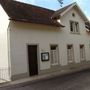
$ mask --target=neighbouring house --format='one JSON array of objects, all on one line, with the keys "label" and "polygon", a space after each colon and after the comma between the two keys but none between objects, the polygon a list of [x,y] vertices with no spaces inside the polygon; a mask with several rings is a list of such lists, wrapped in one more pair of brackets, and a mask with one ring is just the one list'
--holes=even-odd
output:
[{"label": "neighbouring house", "polygon": [[47,9],[40,7],[28,4],[27,4],[12,0],[0,0],[0,66],[1,70],[6,70],[2,72],[5,74],[3,75],[8,75],[8,79],[13,80],[26,77],[32,77],[30,76],[45,74],[57,71],[59,72],[62,70],[64,70],[71,69],[69,70],[76,69],[76,70],[88,68],[90,67],[90,28],[87,28],[87,26],[90,27],[88,23],[87,25],[86,22],[90,22],[89,21],[76,3],[73,3],[60,9],[56,11]]}]

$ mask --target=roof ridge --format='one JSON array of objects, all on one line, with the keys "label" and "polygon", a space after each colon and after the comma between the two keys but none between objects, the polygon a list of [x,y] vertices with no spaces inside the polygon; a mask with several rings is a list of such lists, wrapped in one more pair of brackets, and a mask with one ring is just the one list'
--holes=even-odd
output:
[{"label": "roof ridge", "polygon": [[23,22],[34,23],[38,24],[42,24],[56,26],[63,26],[61,24],[52,20],[51,17],[55,11],[48,9],[37,6],[36,6],[29,4],[28,4],[21,2],[13,0],[0,0],[0,3],[7,14],[9,16],[10,20],[18,21]]},{"label": "roof ridge", "polygon": [[57,10],[56,11],[52,16],[52,18],[57,17],[58,14],[61,13],[71,6],[75,4],[76,5],[78,3],[74,2],[72,3],[67,5]]},{"label": "roof ridge", "polygon": [[28,5],[40,8],[51,11],[56,11],[54,10],[53,10],[43,7],[31,4],[27,3],[14,0],[12,1],[22,4]]},{"label": "roof ridge", "polygon": [[21,4],[27,5],[39,8],[46,10],[55,12],[55,10],[53,10],[43,7],[31,4],[23,2],[22,2],[15,0],[0,0],[0,4],[2,5],[2,3],[9,2],[13,2]]},{"label": "roof ridge", "polygon": [[74,4],[76,4],[76,2],[73,2],[73,3],[66,5],[63,7],[55,11],[57,11],[61,9],[65,8]]}]

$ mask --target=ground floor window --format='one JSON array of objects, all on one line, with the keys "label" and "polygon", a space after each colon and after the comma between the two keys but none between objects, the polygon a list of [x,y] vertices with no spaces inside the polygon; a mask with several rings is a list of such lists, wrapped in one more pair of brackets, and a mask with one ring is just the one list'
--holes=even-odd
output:
[{"label": "ground floor window", "polygon": [[85,46],[84,45],[80,45],[80,60],[83,61],[85,60]]},{"label": "ground floor window", "polygon": [[73,63],[74,59],[74,52],[73,45],[67,45],[67,55],[68,63]]},{"label": "ground floor window", "polygon": [[54,65],[58,65],[59,61],[59,60],[58,56],[59,58],[58,50],[58,45],[52,45],[50,46],[51,58],[51,64]]}]

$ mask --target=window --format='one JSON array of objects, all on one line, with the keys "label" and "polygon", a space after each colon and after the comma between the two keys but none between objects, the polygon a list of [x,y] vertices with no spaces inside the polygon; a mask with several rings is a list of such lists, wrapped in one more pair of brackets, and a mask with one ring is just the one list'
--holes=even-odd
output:
[{"label": "window", "polygon": [[85,60],[85,49],[84,45],[80,45],[80,60],[83,61]]},{"label": "window", "polygon": [[73,63],[74,59],[74,56],[73,45],[67,45],[67,58],[69,63]]},{"label": "window", "polygon": [[74,21],[70,21],[70,29],[71,33],[79,33],[79,23]]},{"label": "window", "polygon": [[51,48],[51,64],[54,65],[58,65],[58,59],[59,61],[58,54],[58,46],[56,45],[51,45],[50,50]]},{"label": "window", "polygon": [[72,13],[72,16],[75,17],[75,13]]}]

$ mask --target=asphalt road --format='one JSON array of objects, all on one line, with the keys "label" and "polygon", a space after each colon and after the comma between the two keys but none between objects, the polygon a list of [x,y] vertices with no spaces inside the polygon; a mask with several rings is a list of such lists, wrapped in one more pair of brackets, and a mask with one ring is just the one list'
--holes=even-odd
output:
[{"label": "asphalt road", "polygon": [[23,84],[18,86],[8,87],[0,88],[0,90],[90,90],[90,70],[86,70],[86,71],[76,73],[62,76],[59,76],[52,78],[39,81],[38,81],[31,83],[28,82],[27,84]]}]

